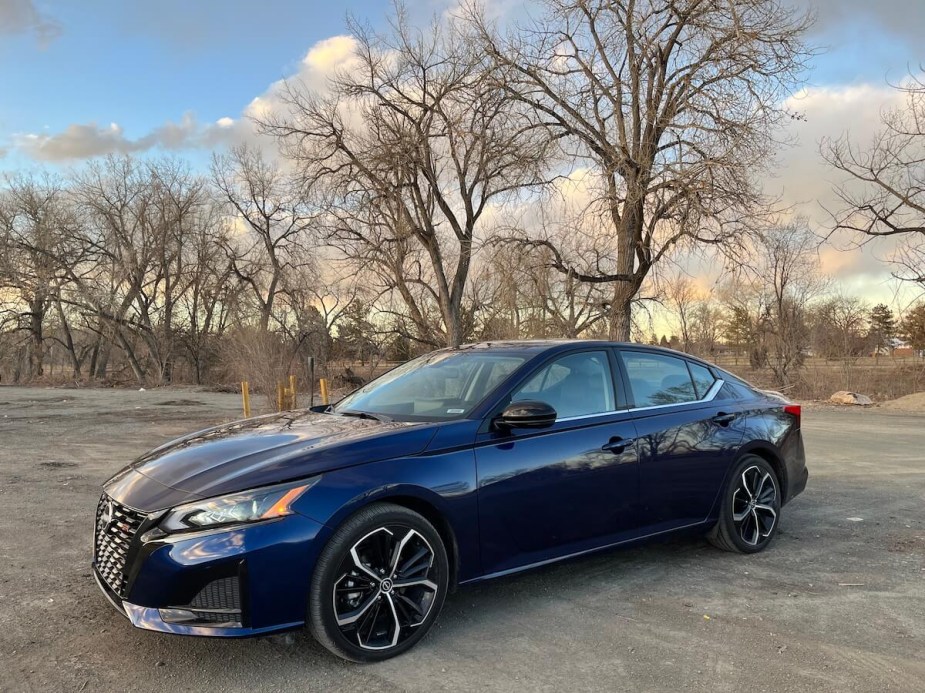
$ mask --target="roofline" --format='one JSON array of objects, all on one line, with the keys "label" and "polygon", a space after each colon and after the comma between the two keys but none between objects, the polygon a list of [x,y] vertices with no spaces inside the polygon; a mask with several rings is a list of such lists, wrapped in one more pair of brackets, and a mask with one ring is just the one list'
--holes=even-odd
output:
[{"label": "roofline", "polygon": [[436,351],[446,351],[482,348],[487,350],[533,352],[534,354],[555,353],[585,346],[595,346],[611,348],[626,348],[639,349],[694,361],[711,368],[722,368],[700,357],[677,350],[661,346],[635,342],[617,341],[602,339],[560,338],[558,339],[548,339],[492,340],[462,344],[457,347],[444,347]]}]

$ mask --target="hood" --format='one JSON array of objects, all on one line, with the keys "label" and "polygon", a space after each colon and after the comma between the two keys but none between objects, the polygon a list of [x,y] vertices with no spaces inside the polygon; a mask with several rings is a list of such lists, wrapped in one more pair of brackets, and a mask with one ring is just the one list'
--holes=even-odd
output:
[{"label": "hood", "polygon": [[198,432],[163,445],[143,455],[110,479],[105,486],[106,492],[120,503],[148,512],[172,506],[185,501],[227,494],[251,488],[303,478],[334,469],[419,453],[425,449],[437,427],[432,423],[381,422],[365,419],[304,411],[282,413],[234,422]]}]

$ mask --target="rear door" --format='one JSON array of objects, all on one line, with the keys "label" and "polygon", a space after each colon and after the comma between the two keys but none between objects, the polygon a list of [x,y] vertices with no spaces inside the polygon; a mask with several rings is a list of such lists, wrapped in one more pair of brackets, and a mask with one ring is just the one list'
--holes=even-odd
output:
[{"label": "rear door", "polygon": [[661,531],[700,522],[706,519],[718,497],[729,465],[744,436],[746,416],[742,405],[735,401],[720,401],[715,398],[723,385],[709,368],[697,362],[661,352],[620,348],[621,362],[629,388],[635,423],[639,438],[641,520],[648,532]]},{"label": "rear door", "polygon": [[586,550],[620,539],[637,526],[639,464],[635,441],[636,432],[619,377],[614,353],[606,347],[558,355],[532,371],[498,406],[495,416],[512,400],[541,400],[556,408],[558,419],[550,428],[497,431],[486,424],[476,446],[483,573],[492,574]]}]

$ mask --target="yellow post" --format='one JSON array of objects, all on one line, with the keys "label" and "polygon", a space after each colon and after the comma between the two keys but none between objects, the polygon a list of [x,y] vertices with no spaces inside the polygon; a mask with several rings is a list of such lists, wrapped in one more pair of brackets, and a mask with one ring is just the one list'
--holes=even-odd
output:
[{"label": "yellow post", "polygon": [[291,409],[297,409],[297,383],[295,375],[290,374],[289,379],[289,392],[291,400]]},{"label": "yellow post", "polygon": [[251,414],[250,402],[249,393],[249,385],[248,381],[242,381],[241,385],[243,408],[244,417],[249,418]]},{"label": "yellow post", "polygon": [[277,411],[282,413],[283,409],[283,397],[284,387],[282,383],[278,383],[277,388]]},{"label": "yellow post", "polygon": [[321,399],[323,405],[329,405],[329,396],[328,391],[327,380],[323,378],[319,379],[320,393]]}]

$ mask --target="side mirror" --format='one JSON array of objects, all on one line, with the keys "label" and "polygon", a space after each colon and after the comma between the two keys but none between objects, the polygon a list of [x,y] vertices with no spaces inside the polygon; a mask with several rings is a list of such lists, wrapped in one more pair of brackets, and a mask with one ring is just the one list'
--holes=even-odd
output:
[{"label": "side mirror", "polygon": [[524,428],[544,428],[553,425],[557,418],[557,413],[554,408],[545,402],[528,400],[510,403],[495,421],[495,426],[501,429]]}]

